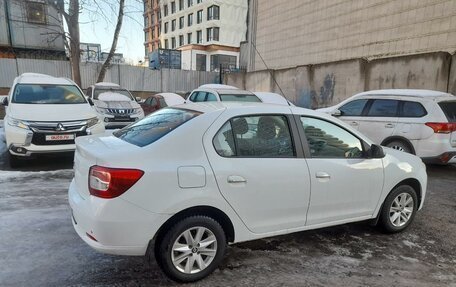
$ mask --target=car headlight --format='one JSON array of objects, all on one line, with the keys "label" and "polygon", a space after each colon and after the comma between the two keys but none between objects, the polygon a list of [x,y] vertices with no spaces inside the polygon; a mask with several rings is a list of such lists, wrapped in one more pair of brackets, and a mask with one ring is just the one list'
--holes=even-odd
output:
[{"label": "car headlight", "polygon": [[99,118],[97,117],[93,117],[95,118],[91,118],[87,120],[87,127],[91,127],[99,123]]},{"label": "car headlight", "polygon": [[29,129],[29,124],[25,121],[20,120],[8,117],[7,121],[10,126],[12,126],[24,129]]},{"label": "car headlight", "polygon": [[109,114],[107,110],[108,109],[97,107],[96,106],[96,111],[101,114]]}]

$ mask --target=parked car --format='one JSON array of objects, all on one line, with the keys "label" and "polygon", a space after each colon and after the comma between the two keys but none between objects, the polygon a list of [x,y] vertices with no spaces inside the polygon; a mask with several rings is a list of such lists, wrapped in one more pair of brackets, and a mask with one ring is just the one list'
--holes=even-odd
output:
[{"label": "parked car", "polygon": [[249,91],[241,90],[231,86],[216,84],[201,85],[198,89],[193,90],[187,99],[187,102],[216,102],[220,101],[229,102],[235,101],[242,102],[262,102],[256,95]]},{"label": "parked car", "polygon": [[143,118],[144,117],[144,113],[139,103],[137,103],[140,99],[135,99],[129,91],[114,83],[101,82],[89,87],[86,92],[89,98],[93,100],[96,109],[103,121],[106,128],[120,128],[130,124]]},{"label": "parked car", "polygon": [[177,94],[173,93],[160,93],[155,95],[154,95],[147,98],[141,105],[145,115],[147,115],[155,111],[165,107],[183,104],[185,101],[183,97]]},{"label": "parked car", "polygon": [[356,130],[329,115],[297,107],[251,103],[222,103],[188,104],[162,109],[134,124],[115,132],[111,136],[77,139],[77,151],[75,155],[75,177],[69,186],[69,200],[74,228],[80,237],[95,250],[111,254],[155,256],[159,265],[170,278],[184,282],[196,281],[210,274],[221,263],[227,243],[234,243],[357,221],[370,220],[384,228],[388,232],[399,232],[407,228],[424,202],[427,180],[425,166],[418,157],[392,149],[380,147]]},{"label": "parked car", "polygon": [[442,92],[425,90],[410,90],[392,89],[390,90],[375,90],[358,94],[332,107],[318,110],[333,115],[346,122],[370,138],[376,143],[419,156],[427,163],[437,163],[441,164],[456,163],[456,99],[453,95]]},{"label": "parked car", "polygon": [[289,101],[283,96],[279,94],[270,92],[253,92],[262,102],[267,103],[274,104],[285,105],[294,106],[294,104]]},{"label": "parked car", "polygon": [[99,134],[104,132],[104,126],[79,87],[71,80],[63,78],[57,78],[43,74],[25,73],[15,79],[8,95],[3,101],[6,113],[4,121],[4,126],[6,141],[10,157],[10,164],[14,167],[20,163],[18,159],[25,159],[37,154],[74,151],[75,147],[74,141],[76,137],[84,136],[90,134]]}]

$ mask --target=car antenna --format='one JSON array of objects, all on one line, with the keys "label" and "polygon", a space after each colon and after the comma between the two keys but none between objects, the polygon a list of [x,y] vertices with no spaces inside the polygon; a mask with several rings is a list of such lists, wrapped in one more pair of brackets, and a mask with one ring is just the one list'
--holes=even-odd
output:
[{"label": "car antenna", "polygon": [[260,52],[258,50],[256,46],[252,41],[251,44],[254,48],[256,52],[259,56],[261,60],[265,66],[266,68],[269,72],[275,84],[279,89],[283,97],[284,96],[285,96],[282,89],[276,80],[276,79],[273,72],[269,68],[262,56]]}]

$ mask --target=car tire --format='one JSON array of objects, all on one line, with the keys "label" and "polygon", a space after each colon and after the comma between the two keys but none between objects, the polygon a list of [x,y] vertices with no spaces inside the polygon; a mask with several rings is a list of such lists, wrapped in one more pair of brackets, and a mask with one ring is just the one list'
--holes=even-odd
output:
[{"label": "car tire", "polygon": [[394,140],[396,141],[393,141],[389,142],[386,146],[396,150],[402,151],[407,153],[414,154],[412,149],[409,144],[404,141]]},{"label": "car tire", "polygon": [[184,219],[175,224],[163,237],[158,243],[159,245],[155,255],[157,263],[168,277],[173,280],[184,283],[197,281],[204,278],[213,272],[218,266],[223,259],[226,248],[226,237],[223,229],[219,223],[210,217],[204,216],[192,216]]},{"label": "car tire", "polygon": [[414,219],[418,206],[418,201],[416,191],[410,186],[406,185],[402,185],[395,188],[385,199],[381,212],[379,220],[379,225],[386,233],[395,233],[400,232],[406,229]]},{"label": "car tire", "polygon": [[22,161],[19,156],[13,155],[8,152],[8,158],[9,166],[12,168],[18,168],[22,166]]}]

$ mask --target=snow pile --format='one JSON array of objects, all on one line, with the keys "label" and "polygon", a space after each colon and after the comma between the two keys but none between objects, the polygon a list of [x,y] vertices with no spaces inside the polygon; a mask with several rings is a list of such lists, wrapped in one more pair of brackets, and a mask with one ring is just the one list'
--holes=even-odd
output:
[{"label": "snow pile", "polygon": [[35,172],[31,171],[30,172],[16,171],[0,171],[0,183],[7,182],[14,180],[23,180],[28,179],[26,180],[37,179],[45,179],[51,176],[54,178],[67,179],[71,179],[73,175],[73,169],[66,169],[64,170],[42,171]]},{"label": "snow pile", "polygon": [[103,101],[132,101],[130,100],[132,99],[127,96],[119,93],[111,92],[102,92],[104,93],[100,93],[98,97],[98,100]]},{"label": "snow pile", "polygon": [[0,120],[0,155],[4,153],[6,150],[6,140],[3,125],[3,120]]}]

